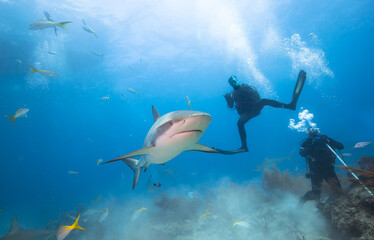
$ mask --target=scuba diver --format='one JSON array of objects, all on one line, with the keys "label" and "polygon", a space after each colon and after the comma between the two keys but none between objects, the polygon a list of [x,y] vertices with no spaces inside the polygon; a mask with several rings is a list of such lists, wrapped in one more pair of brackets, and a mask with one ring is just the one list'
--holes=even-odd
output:
[{"label": "scuba diver", "polygon": [[336,149],[341,150],[344,148],[343,144],[332,139],[325,135],[321,135],[317,128],[309,127],[308,132],[308,138],[304,140],[299,151],[300,155],[306,158],[307,165],[307,169],[309,169],[309,173],[306,174],[306,177],[311,179],[312,190],[308,192],[300,199],[300,203],[303,204],[309,200],[319,200],[321,193],[321,186],[323,181],[329,182],[336,185],[339,189],[341,186],[335,172],[334,167],[336,157],[332,151],[328,148],[326,144],[328,144],[332,149]]},{"label": "scuba diver", "polygon": [[228,151],[214,148],[223,154],[234,154],[248,151],[246,136],[246,133],[244,125],[251,119],[259,115],[260,115],[262,109],[266,106],[270,106],[276,108],[284,108],[292,110],[296,110],[296,105],[304,84],[306,79],[306,73],[302,69],[299,73],[296,85],[293,94],[292,101],[288,104],[282,103],[275,100],[267,99],[261,99],[259,94],[257,90],[253,87],[246,84],[240,84],[236,76],[231,76],[228,80],[229,84],[233,87],[233,91],[224,95],[228,106],[231,109],[235,108],[240,116],[237,123],[241,141],[242,146],[238,149],[233,151]]}]

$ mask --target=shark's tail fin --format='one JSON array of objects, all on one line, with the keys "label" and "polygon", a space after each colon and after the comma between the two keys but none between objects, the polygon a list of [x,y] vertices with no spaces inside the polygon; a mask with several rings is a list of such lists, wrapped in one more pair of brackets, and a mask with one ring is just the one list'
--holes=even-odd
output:
[{"label": "shark's tail fin", "polygon": [[12,122],[12,126],[13,126],[15,121],[15,117],[14,116],[4,115],[6,117],[10,118]]},{"label": "shark's tail fin", "polygon": [[31,66],[29,67],[33,70],[28,74],[33,74],[34,73],[39,71],[35,68]]},{"label": "shark's tail fin", "polygon": [[14,218],[11,226],[8,233],[13,233],[21,230],[21,228],[19,226],[18,220],[16,215]]},{"label": "shark's tail fin", "polygon": [[134,173],[133,187],[132,188],[134,189],[139,179],[140,174],[141,170],[142,169],[138,166],[139,160],[134,159],[130,158],[126,158],[121,160],[132,169]]},{"label": "shark's tail fin", "polygon": [[59,26],[64,29],[67,30],[68,30],[65,26],[66,24],[71,23],[73,22],[69,21],[66,21],[68,22],[64,22],[58,23],[58,27]]}]

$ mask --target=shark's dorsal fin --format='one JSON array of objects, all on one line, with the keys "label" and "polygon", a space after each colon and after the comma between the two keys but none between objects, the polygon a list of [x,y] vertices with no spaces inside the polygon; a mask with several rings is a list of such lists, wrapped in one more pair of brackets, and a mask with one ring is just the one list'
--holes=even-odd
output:
[{"label": "shark's dorsal fin", "polygon": [[197,143],[193,145],[188,149],[184,151],[199,151],[209,153],[219,153],[219,151],[210,147],[204,145],[199,143]]},{"label": "shark's dorsal fin", "polygon": [[8,233],[13,233],[21,230],[21,228],[19,226],[18,220],[16,215],[13,220],[12,224]]},{"label": "shark's dorsal fin", "polygon": [[160,116],[155,107],[152,105],[152,112],[154,120],[155,123],[159,117],[160,119]]}]

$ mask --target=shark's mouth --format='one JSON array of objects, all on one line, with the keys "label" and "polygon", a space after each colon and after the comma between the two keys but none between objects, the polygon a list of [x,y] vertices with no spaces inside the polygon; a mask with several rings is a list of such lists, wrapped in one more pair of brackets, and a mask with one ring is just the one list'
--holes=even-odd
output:
[{"label": "shark's mouth", "polygon": [[183,134],[183,135],[186,134],[198,132],[202,134],[203,132],[200,130],[186,130],[188,131],[183,131],[175,134],[170,137],[171,138],[173,138],[175,136]]}]

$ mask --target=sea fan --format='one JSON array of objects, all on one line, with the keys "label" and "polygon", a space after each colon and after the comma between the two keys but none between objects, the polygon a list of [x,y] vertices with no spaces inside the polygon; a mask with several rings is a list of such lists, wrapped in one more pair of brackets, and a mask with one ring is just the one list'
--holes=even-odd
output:
[{"label": "sea fan", "polygon": [[355,179],[357,178],[349,177],[343,178],[343,180],[345,180],[360,184],[360,183],[369,188],[374,189],[374,172],[351,167],[340,166],[338,167],[346,171],[355,173],[356,174],[360,175],[360,179],[363,179],[361,180]]}]

